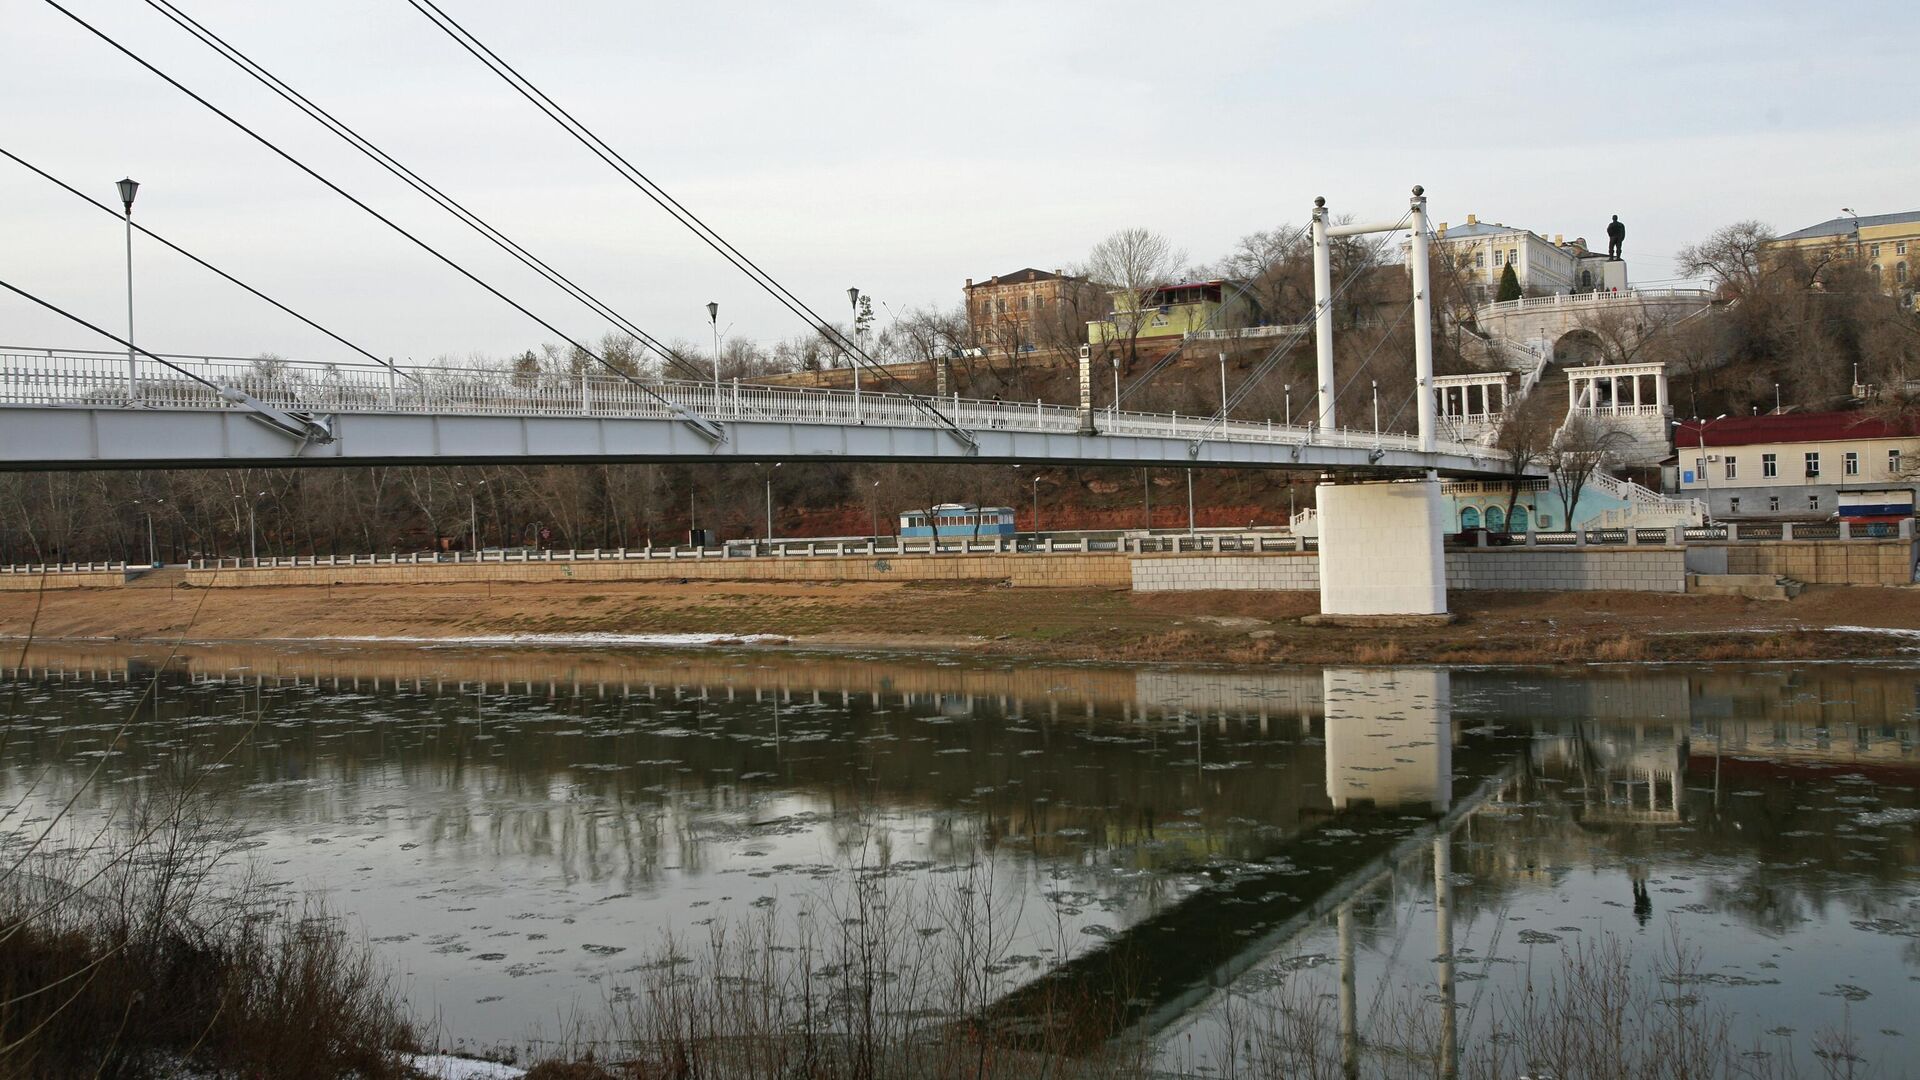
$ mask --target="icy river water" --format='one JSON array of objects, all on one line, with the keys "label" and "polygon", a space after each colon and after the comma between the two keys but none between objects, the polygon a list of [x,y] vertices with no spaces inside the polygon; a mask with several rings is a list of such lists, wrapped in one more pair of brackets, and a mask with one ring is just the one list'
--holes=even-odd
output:
[{"label": "icy river water", "polygon": [[1410,1009],[1449,1019],[1427,1042],[1466,1053],[1581,957],[1657,971],[1659,1006],[1718,1009],[1735,1041],[1816,1069],[1840,1053],[1904,1076],[1920,1047],[1920,670],[1894,664],[1619,666],[1550,670],[1373,668],[1242,671],[1053,666],[753,650],[625,651],[253,649],[204,646],[168,652],[45,646],[6,666],[0,776],[16,841],[79,794],[62,828],[83,836],[151,790],[193,775],[207,814],[241,833],[228,869],[287,899],[318,898],[397,975],[417,1017],[447,1046],[541,1050],[640,994],[674,940],[682,953],[720,928],[758,925],[785,939],[804,921],[844,923],[853,884],[884,880],[925,935],[953,931],[954,896],[973,898],[996,919],[988,960],[1002,1009],[1016,1014],[1042,985],[1116,994],[1109,1032],[1155,1039],[1164,1068],[1189,1075],[1227,1069],[1270,991],[1317,1003],[1352,1055],[1388,1052]]}]

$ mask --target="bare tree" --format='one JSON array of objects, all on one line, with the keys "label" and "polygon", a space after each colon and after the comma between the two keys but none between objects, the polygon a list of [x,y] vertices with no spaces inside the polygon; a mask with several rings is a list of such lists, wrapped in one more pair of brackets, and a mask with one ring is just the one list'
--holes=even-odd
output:
[{"label": "bare tree", "polygon": [[1525,474],[1544,459],[1551,450],[1555,430],[1562,416],[1544,394],[1530,393],[1514,403],[1503,413],[1494,443],[1495,448],[1500,451],[1508,479],[1509,490],[1504,521],[1511,523]]},{"label": "bare tree", "polygon": [[1699,243],[1682,246],[1677,253],[1675,261],[1679,275],[1690,278],[1703,277],[1713,280],[1726,292],[1736,297],[1751,293],[1759,285],[1762,269],[1761,258],[1762,248],[1775,237],[1771,227],[1756,220],[1745,220],[1720,228]]},{"label": "bare tree", "polygon": [[1084,276],[1105,286],[1115,294],[1113,308],[1114,335],[1123,343],[1121,352],[1130,368],[1137,360],[1137,340],[1146,326],[1145,300],[1154,288],[1167,283],[1186,260],[1185,252],[1176,248],[1167,237],[1144,228],[1135,227],[1117,231],[1101,241],[1090,251],[1083,269]]},{"label": "bare tree", "polygon": [[1615,448],[1629,438],[1623,433],[1605,426],[1584,415],[1576,414],[1563,426],[1546,455],[1551,487],[1560,501],[1567,528],[1575,528],[1575,513],[1582,493],[1595,473],[1613,457]]}]

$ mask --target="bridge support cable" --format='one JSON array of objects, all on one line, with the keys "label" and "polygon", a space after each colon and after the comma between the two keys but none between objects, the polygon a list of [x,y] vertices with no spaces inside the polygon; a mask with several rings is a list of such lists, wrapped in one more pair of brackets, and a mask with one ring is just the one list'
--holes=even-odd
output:
[{"label": "bridge support cable", "polygon": [[262,401],[236,388],[216,383],[110,332],[4,280],[0,280],[0,286],[123,347],[162,365],[211,390],[223,400],[247,411],[254,419],[289,436],[300,440],[300,450],[310,443],[329,443],[333,441],[330,418],[317,417],[309,413],[285,410]]},{"label": "bridge support cable", "polygon": [[[1231,410],[1243,402],[1284,359],[1306,334],[1318,328],[1323,314],[1329,321],[1335,303],[1379,257],[1393,233],[1389,231],[1373,247],[1367,260],[1354,267],[1336,288],[1331,288],[1330,258],[1327,262],[1326,280],[1330,289],[1324,304],[1317,303],[1314,316],[1299,324],[1251,368],[1239,387],[1223,401],[1220,411],[1210,419],[1207,425],[1190,443],[1190,453],[1197,455],[1199,445],[1224,424]],[[1314,223],[1300,231],[1313,229],[1316,243],[1324,245],[1325,239],[1323,235],[1324,198],[1317,198]],[[1327,396],[1336,396],[1331,387],[1331,365],[1328,361],[1327,388],[1317,388],[1302,405],[1302,415],[1312,415],[1304,410]],[[1326,424],[1309,420],[1308,429],[1329,430]],[[1316,286],[1319,282],[1320,260],[1316,257]],[[1407,222],[1404,216],[1391,230],[1396,231]],[[1325,335],[1330,350],[1332,336]],[[1351,229],[1353,226],[1337,226],[1336,229]],[[1337,231],[1332,235],[1346,235]]]},{"label": "bridge support cable", "polygon": [[424,17],[581,144],[784,307],[843,351],[856,364],[863,364],[897,390],[916,410],[940,426],[970,450],[978,448],[974,436],[939,409],[930,396],[915,393],[864,351],[859,344],[828,321],[612,147],[431,0],[407,0]]},{"label": "bridge support cable", "polygon": [[[1118,400],[1122,401],[1131,396],[1173,363],[1184,350],[1194,335],[1215,329],[1214,323],[1226,309],[1224,301],[1203,323],[1199,329],[1185,333],[1170,349],[1144,371],[1132,378],[1119,392]],[[1249,290],[1243,285],[1236,285],[1233,295],[1237,297],[1245,294]]]},{"label": "bridge support cable", "polygon": [[467,225],[505,252],[614,325],[616,329],[640,341],[689,379],[706,382],[708,374],[518,243],[291,86],[256,61],[167,0],[146,0],[147,4],[377,164]]},{"label": "bridge support cable", "polygon": [[[189,260],[362,356],[413,382],[418,382],[418,377],[385,358],[380,357],[244,282],[152,231],[138,222],[133,222],[132,227],[141,234]],[[119,220],[122,214],[0,146],[0,155],[12,161]]]},{"label": "bridge support cable", "polygon": [[59,3],[58,0],[44,0],[49,5],[151,73],[189,97],[278,156],[408,240],[427,253],[632,385],[711,441],[718,443],[725,441],[725,430],[718,424],[673,401],[536,314],[408,230],[330,180],[283,149]]}]

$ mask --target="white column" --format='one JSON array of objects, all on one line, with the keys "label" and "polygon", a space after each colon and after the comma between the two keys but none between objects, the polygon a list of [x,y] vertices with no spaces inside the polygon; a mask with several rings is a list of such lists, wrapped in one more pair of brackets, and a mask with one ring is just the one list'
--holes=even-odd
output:
[{"label": "white column", "polygon": [[1324,197],[1316,197],[1311,226],[1315,299],[1315,327],[1317,382],[1317,407],[1318,423],[1323,430],[1335,428],[1333,325],[1331,306],[1332,285],[1329,242],[1327,234],[1328,216]]},{"label": "white column", "polygon": [[1668,398],[1668,383],[1663,369],[1654,375],[1656,403],[1660,412],[1663,416],[1667,414],[1669,405]]},{"label": "white column", "polygon": [[1419,445],[1422,451],[1433,452],[1436,444],[1436,427],[1431,392],[1433,380],[1432,312],[1426,202],[1421,185],[1412,188],[1411,209],[1412,241],[1411,245],[1413,304],[1413,338],[1418,400],[1421,406],[1418,422]]},{"label": "white column", "polygon": [[1632,404],[1637,410],[1641,403],[1641,376],[1637,374],[1631,377],[1632,393]]}]

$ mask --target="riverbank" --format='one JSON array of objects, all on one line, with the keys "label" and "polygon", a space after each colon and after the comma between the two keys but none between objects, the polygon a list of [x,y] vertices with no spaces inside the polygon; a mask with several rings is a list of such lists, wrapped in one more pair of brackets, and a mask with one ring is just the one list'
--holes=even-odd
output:
[{"label": "riverbank", "polygon": [[1585,661],[1874,658],[1920,648],[1920,589],[1814,586],[1792,602],[1753,601],[1732,597],[1622,593],[1459,592],[1451,598],[1457,621],[1449,626],[1364,629],[1304,626],[1299,620],[1318,609],[1313,593],[1245,592],[1145,593],[1093,588],[1020,591],[979,583],[761,583],[688,581],[496,583],[394,586],[291,586],[228,590],[185,588],[0,593],[0,636],[55,641],[332,641],[609,647],[650,644],[704,644],[761,637],[755,644],[819,648],[900,649],[1053,660],[1227,663],[1528,663]]}]

